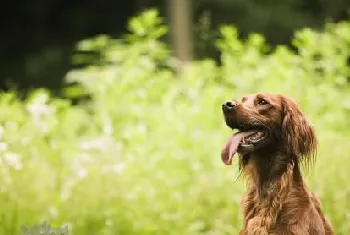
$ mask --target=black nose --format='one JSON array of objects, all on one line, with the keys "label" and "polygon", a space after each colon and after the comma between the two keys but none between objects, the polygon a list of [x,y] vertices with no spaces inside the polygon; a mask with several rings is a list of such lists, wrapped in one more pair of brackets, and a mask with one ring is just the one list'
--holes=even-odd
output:
[{"label": "black nose", "polygon": [[223,111],[229,111],[233,110],[236,106],[236,103],[235,103],[231,101],[226,101],[228,102],[225,102],[222,106]]}]

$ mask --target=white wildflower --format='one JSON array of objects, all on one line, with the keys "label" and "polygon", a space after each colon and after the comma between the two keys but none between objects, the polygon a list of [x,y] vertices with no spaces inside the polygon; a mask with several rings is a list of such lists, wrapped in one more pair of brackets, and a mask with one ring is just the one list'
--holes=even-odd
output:
[{"label": "white wildflower", "polygon": [[16,170],[21,170],[23,168],[23,164],[22,163],[19,155],[15,153],[8,152],[3,155],[3,158],[8,165],[12,167]]}]

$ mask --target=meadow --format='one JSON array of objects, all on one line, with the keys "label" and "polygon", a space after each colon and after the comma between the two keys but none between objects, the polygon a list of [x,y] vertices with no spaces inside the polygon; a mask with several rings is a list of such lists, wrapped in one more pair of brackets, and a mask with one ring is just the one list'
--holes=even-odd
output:
[{"label": "meadow", "polygon": [[[222,26],[216,45],[221,51],[221,65],[208,58],[191,62],[178,71],[174,68],[180,63],[173,57],[169,46],[159,39],[168,31],[155,10],[151,10],[129,20],[129,32],[124,38],[116,39],[103,35],[81,41],[77,46],[77,52],[71,60],[78,68],[69,72],[66,77],[67,85],[64,98],[57,98],[44,89],[35,89],[23,100],[15,91],[3,92],[0,96],[0,234],[20,234],[20,227],[41,224],[45,219],[53,226],[69,225],[72,235],[105,234],[176,235],[197,234],[214,235],[237,234],[241,226],[241,216],[239,203],[244,191],[244,181],[238,177],[237,163],[229,167],[221,163],[220,154],[221,148],[232,132],[224,124],[221,112],[221,104],[227,99],[240,97],[244,94],[263,91],[283,93],[296,99],[315,127],[319,141],[319,148],[315,166],[304,175],[311,189],[320,197],[324,211],[339,235],[350,234],[350,173],[349,169],[350,105],[350,22],[327,23],[322,31],[303,29],[295,33],[293,39],[294,50],[283,46],[273,48],[265,43],[263,35],[253,34],[245,40],[240,40],[235,26]],[[79,100],[78,104],[72,104],[72,99]]]}]

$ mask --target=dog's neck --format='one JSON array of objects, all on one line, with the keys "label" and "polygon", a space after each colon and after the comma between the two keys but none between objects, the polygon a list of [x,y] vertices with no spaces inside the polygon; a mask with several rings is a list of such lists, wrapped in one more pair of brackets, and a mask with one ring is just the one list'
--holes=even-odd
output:
[{"label": "dog's neck", "polygon": [[249,230],[255,231],[255,234],[266,234],[266,231],[273,227],[282,208],[282,206],[288,199],[293,191],[293,188],[298,188],[302,191],[303,183],[298,163],[297,161],[293,161],[291,156],[284,155],[281,153],[264,151],[264,154],[260,153],[252,153],[249,155],[241,155],[241,165],[243,174],[247,181],[248,190],[242,202],[243,210],[246,224],[244,226]]},{"label": "dog's neck", "polygon": [[282,179],[287,180],[290,185],[293,182],[298,182],[302,183],[302,179],[300,170],[298,162],[291,157],[276,151],[269,152],[265,151],[262,153],[250,153],[249,155],[245,155],[241,156],[241,166],[245,177],[248,181],[249,185],[256,188],[259,193],[259,195],[263,195],[267,192],[273,193],[274,190],[269,189],[272,188],[276,188],[275,184],[279,184]]}]

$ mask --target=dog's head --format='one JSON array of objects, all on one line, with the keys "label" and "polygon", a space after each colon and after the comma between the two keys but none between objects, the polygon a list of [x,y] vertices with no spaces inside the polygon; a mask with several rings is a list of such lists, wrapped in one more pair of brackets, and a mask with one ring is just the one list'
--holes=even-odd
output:
[{"label": "dog's head", "polygon": [[311,156],[316,150],[316,139],[314,129],[303,114],[297,104],[291,99],[279,94],[273,94],[261,93],[244,96],[241,101],[237,101],[231,100],[226,102],[222,105],[222,109],[226,125],[233,129],[237,129],[239,131],[231,137],[222,150],[222,159],[225,164],[231,164],[233,155],[237,152],[243,154],[267,150],[272,151],[280,151],[287,155],[299,160],[306,156]]}]

